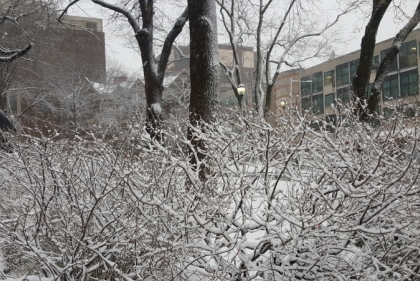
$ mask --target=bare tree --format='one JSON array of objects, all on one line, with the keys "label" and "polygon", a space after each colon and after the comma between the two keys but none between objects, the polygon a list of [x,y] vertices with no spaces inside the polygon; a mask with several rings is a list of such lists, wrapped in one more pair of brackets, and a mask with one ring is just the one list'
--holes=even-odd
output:
[{"label": "bare tree", "polygon": [[[152,138],[162,140],[159,131],[162,125],[162,94],[164,89],[163,82],[172,46],[176,38],[181,32],[188,18],[188,9],[185,9],[165,38],[162,49],[158,61],[153,50],[157,39],[154,36],[155,6],[155,1],[150,0],[132,1],[121,1],[120,5],[116,5],[102,0],[92,0],[90,1],[105,8],[111,10],[125,18],[132,29],[139,48],[141,53],[145,83],[145,90],[147,105],[147,120],[146,128]],[[72,5],[81,2],[81,0],[74,0],[65,8],[60,17],[62,17]]]},{"label": "bare tree", "polygon": [[[2,179],[0,193],[0,254],[1,278],[46,278],[73,280],[91,279],[146,280],[299,280],[417,280],[420,276],[420,234],[418,230],[420,206],[418,131],[406,129],[400,119],[394,130],[371,129],[356,118],[349,120],[351,126],[339,127],[340,133],[334,136],[323,131],[314,131],[295,113],[280,120],[283,126],[274,129],[264,122],[249,121],[246,132],[240,123],[232,126],[230,120],[219,120],[216,130],[197,131],[197,137],[207,140],[206,160],[213,170],[202,182],[184,147],[190,144],[182,124],[173,123],[171,129],[163,132],[172,145],[155,144],[152,150],[148,135],[135,128],[123,132],[128,145],[123,149],[99,139],[54,141],[53,137],[35,138],[27,136],[13,139],[16,154],[0,153],[0,175]],[[141,147],[137,156],[131,153],[136,146]],[[129,145],[132,138],[139,139],[139,144]]]},{"label": "bare tree", "polygon": [[367,98],[367,88],[369,84],[371,66],[376,39],[376,34],[384,14],[391,4],[390,0],[384,1],[372,0],[372,12],[370,20],[365,29],[365,34],[361,43],[361,49],[359,63],[356,74],[353,78],[352,83],[355,99],[357,104],[358,112],[363,120],[369,120],[372,113],[374,113],[380,100],[380,94],[382,87],[391,65],[398,54],[402,44],[413,29],[417,26],[420,21],[420,1],[412,17],[398,33],[395,38],[391,47],[388,52],[382,60],[377,72],[370,95]]},{"label": "bare tree", "polygon": [[237,72],[237,61],[238,45],[248,38],[247,42],[254,42],[256,51],[256,61],[254,81],[254,98],[256,111],[261,116],[266,115],[270,109],[272,97],[272,91],[282,67],[292,67],[297,66],[303,61],[320,55],[328,49],[328,44],[331,40],[331,35],[327,32],[332,30],[342,16],[356,9],[363,1],[342,1],[337,4],[340,12],[331,19],[323,20],[315,16],[317,14],[321,15],[324,10],[311,1],[287,1],[279,5],[274,1],[241,1],[239,5],[238,1],[218,0],[221,10],[224,25],[227,31],[234,56],[234,66],[228,73],[234,92],[238,82],[241,78]]}]

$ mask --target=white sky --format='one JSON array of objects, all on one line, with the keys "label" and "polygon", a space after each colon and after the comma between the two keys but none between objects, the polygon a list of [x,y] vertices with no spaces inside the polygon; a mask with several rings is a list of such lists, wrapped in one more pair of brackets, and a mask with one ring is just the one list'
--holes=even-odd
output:
[{"label": "white sky", "polygon": [[[69,14],[74,15],[98,17],[103,19],[106,42],[106,49],[107,57],[119,64],[131,74],[137,76],[141,76],[141,59],[137,49],[132,47],[128,40],[123,36],[123,32],[119,30],[115,30],[115,24],[107,20],[107,14],[97,6],[86,1],[81,3],[80,8],[76,7],[70,10]],[[346,40],[342,48],[335,49],[336,56],[343,55],[356,50],[360,49],[360,44],[364,31],[367,20],[358,18],[356,15],[352,14],[341,19],[340,23],[343,27],[343,36],[342,40]],[[390,10],[386,15],[382,21],[377,36],[377,42],[379,42],[394,37],[407,20],[405,19],[404,23],[395,19],[395,10]],[[395,0],[394,3],[399,4],[403,3],[402,7],[408,16],[412,16],[417,4],[417,1],[407,0]],[[307,67],[323,62],[319,60],[313,60],[304,64]],[[133,34],[130,28],[130,36]]]}]

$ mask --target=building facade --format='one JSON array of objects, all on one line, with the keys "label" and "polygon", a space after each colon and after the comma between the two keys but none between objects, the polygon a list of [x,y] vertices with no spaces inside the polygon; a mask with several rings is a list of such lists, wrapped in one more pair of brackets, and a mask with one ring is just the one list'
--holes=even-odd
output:
[{"label": "building facade", "polygon": [[[350,102],[353,98],[351,90],[351,81],[356,72],[359,62],[360,50],[352,53],[336,58],[330,60],[326,62],[309,68],[300,70],[299,74],[300,86],[300,95],[299,97],[301,109],[311,112],[319,117],[327,119],[336,115],[335,104],[345,104]],[[419,96],[418,73],[420,40],[420,28],[413,31],[402,45],[399,53],[393,63],[383,85],[380,102],[378,107],[377,112],[386,116],[391,114],[395,110],[399,110],[409,117],[414,114],[408,105],[419,100]],[[376,74],[377,69],[388,50],[392,45],[394,38],[376,44],[372,63],[369,87],[366,94],[370,93]]]},{"label": "building facade", "polygon": [[[35,18],[29,18],[22,22],[23,27],[27,26],[33,46],[29,53],[22,59],[17,60],[11,63],[13,71],[11,85],[0,94],[7,97],[7,105],[2,105],[2,109],[10,115],[19,116],[19,122],[28,127],[33,127],[45,128],[47,132],[49,127],[55,127],[62,124],[66,119],[62,113],[64,109],[63,101],[68,100],[70,95],[83,95],[82,90],[86,81],[99,82],[103,83],[106,79],[105,38],[101,19],[72,16],[65,16],[62,23],[48,21],[40,14]],[[20,33],[11,26],[6,40],[11,43],[19,41]]]},{"label": "building facade", "polygon": [[[248,94],[245,98],[245,103],[251,104],[251,93],[255,62],[253,47],[245,46],[238,46],[239,68],[243,82],[247,90]],[[175,76],[184,71],[189,72],[189,46],[178,46],[172,50],[170,57],[170,63],[168,66],[167,71],[169,76]],[[233,106],[237,105],[237,101],[232,89],[231,83],[227,77],[225,69],[220,66],[220,92],[219,99],[222,105],[229,106]],[[229,44],[219,44],[218,47],[219,61],[231,69],[233,65],[233,52]]]}]

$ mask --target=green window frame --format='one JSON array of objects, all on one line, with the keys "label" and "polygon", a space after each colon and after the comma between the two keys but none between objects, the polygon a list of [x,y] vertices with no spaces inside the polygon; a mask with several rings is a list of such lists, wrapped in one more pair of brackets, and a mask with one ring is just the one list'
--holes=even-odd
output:
[{"label": "green window frame", "polygon": [[349,64],[347,63],[343,63],[345,64],[337,65],[336,68],[336,84],[337,86],[341,86],[347,84],[349,84],[350,80],[349,79]]},{"label": "green window frame", "polygon": [[313,114],[317,115],[319,114],[323,114],[324,112],[324,97],[322,93],[321,94],[315,95],[312,97],[313,113]]},{"label": "green window frame", "polygon": [[337,89],[337,99],[340,99],[342,103],[346,103],[350,102],[350,95],[349,91],[350,89],[349,87],[345,87],[343,88]]},{"label": "green window frame", "polygon": [[308,82],[302,82],[303,81],[309,81],[311,80],[311,76],[306,76],[301,78],[301,94],[302,97],[310,95],[312,91],[312,87],[313,81],[312,83]]},{"label": "green window frame", "polygon": [[325,72],[324,75],[324,85],[328,85],[333,84],[334,87],[334,81],[335,79],[334,74],[334,70],[330,70],[332,71]]},{"label": "green window frame", "polygon": [[417,66],[417,51],[416,42],[417,41],[413,40],[402,44],[400,49],[399,56],[399,68],[401,69],[410,67]]},{"label": "green window frame", "polygon": [[325,95],[325,107],[330,106],[331,106],[331,105],[334,101],[334,93],[329,94]]},{"label": "green window frame", "polygon": [[397,98],[399,95],[399,87],[398,74],[393,74],[395,75],[390,75],[385,78],[383,86],[383,91],[382,96],[383,94],[383,100],[385,101],[392,98]]},{"label": "green window frame", "polygon": [[310,110],[311,106],[311,97],[305,97],[307,98],[303,98],[302,101],[302,109],[303,111],[308,110]]},{"label": "green window frame", "polygon": [[401,97],[404,97],[418,94],[419,93],[418,84],[418,76],[417,69],[413,69],[415,70],[412,70],[400,73],[400,89]]},{"label": "green window frame", "polygon": [[[312,75],[313,86],[312,84],[312,93],[316,93],[324,91],[323,90],[323,74],[322,72],[318,72]],[[311,83],[306,83],[309,84]]]}]

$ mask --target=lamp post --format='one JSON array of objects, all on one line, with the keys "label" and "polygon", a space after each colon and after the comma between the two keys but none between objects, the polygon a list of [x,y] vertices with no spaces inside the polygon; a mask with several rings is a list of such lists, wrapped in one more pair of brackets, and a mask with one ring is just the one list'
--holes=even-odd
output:
[{"label": "lamp post", "polygon": [[243,116],[243,98],[245,94],[246,90],[245,86],[243,84],[239,84],[237,87],[238,100],[240,111],[241,116]]}]

